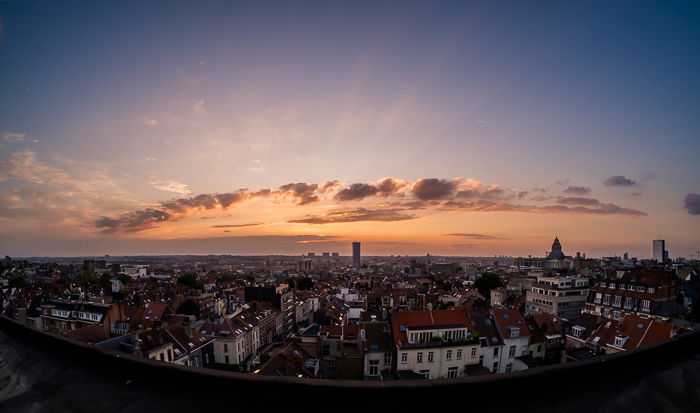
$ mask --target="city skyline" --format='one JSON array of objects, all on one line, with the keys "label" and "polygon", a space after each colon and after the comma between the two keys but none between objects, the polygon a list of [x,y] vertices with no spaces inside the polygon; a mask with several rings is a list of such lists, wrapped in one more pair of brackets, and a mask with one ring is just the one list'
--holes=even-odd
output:
[{"label": "city skyline", "polygon": [[16,256],[51,256],[169,254],[295,254],[333,250],[349,256],[352,241],[362,241],[363,255],[543,256],[557,235],[566,254],[652,256],[652,240],[664,239],[671,258],[695,255],[700,245],[700,170],[695,159],[700,149],[700,78],[698,7],[690,3],[571,5],[544,2],[539,5],[458,2],[433,5],[409,2],[399,9],[389,3],[360,7],[351,3],[245,4],[176,4],[166,9],[157,5],[84,4],[73,9],[49,3],[40,8],[5,1],[0,6],[0,58],[9,63],[0,67],[0,253]]}]

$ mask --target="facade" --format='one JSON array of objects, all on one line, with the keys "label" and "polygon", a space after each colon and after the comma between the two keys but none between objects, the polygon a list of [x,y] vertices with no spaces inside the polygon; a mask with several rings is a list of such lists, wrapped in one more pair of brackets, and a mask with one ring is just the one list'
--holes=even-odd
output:
[{"label": "facade", "polygon": [[393,361],[393,348],[389,322],[382,320],[374,320],[374,321],[362,323],[360,333],[362,343],[364,359],[363,373],[364,379],[379,379],[391,370]]},{"label": "facade", "polygon": [[586,304],[589,288],[589,279],[584,277],[539,276],[526,293],[526,301],[525,314],[528,315],[538,313],[547,313],[555,315],[559,317],[573,320],[579,316]]},{"label": "facade", "polygon": [[652,246],[653,248],[653,253],[652,258],[659,263],[665,263],[668,258],[668,254],[665,247],[665,240],[653,240]]},{"label": "facade", "polygon": [[40,306],[41,311],[39,325],[42,330],[61,335],[66,335],[68,332],[86,327],[97,325],[101,326],[105,337],[109,337],[111,332],[111,325],[120,319],[118,306],[113,304],[103,304],[80,301],[58,300],[51,300]]},{"label": "facade", "polygon": [[660,320],[669,318],[672,314],[668,312],[668,307],[675,307],[675,277],[673,273],[662,270],[636,270],[616,271],[609,274],[602,280],[592,287],[588,295],[584,311],[591,314],[615,319],[619,319],[628,314],[639,315],[656,318]]},{"label": "facade", "polygon": [[528,355],[530,334],[529,330],[522,316],[518,310],[501,308],[502,309],[493,309],[490,311],[493,320],[503,341],[503,350],[501,353],[498,369],[493,369],[494,372],[502,373],[527,369],[527,365],[518,358]]},{"label": "facade", "polygon": [[361,243],[359,242],[353,242],[352,244],[353,260],[353,267],[356,268],[360,268],[361,264]]},{"label": "facade", "polygon": [[419,310],[394,312],[391,321],[396,357],[396,371],[400,376],[402,371],[408,371],[426,378],[449,378],[464,377],[466,366],[479,364],[478,351],[480,346],[479,341],[474,336],[469,319],[462,311],[454,310]]}]

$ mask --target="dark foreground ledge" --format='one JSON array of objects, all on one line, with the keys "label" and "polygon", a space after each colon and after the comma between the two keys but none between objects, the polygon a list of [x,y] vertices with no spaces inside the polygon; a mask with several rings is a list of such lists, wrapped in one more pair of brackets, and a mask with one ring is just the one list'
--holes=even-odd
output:
[{"label": "dark foreground ledge", "polygon": [[10,319],[0,316],[0,412],[118,412],[180,412],[202,413],[216,409],[222,412],[261,411],[318,411],[412,411],[428,409],[432,412],[447,411],[499,411],[516,409],[523,411],[608,411],[613,412],[700,411],[700,333],[694,332],[645,349],[601,357],[570,364],[540,368],[521,372],[459,379],[379,382],[373,381],[319,380],[258,376],[184,367],[113,353],[27,328]]}]

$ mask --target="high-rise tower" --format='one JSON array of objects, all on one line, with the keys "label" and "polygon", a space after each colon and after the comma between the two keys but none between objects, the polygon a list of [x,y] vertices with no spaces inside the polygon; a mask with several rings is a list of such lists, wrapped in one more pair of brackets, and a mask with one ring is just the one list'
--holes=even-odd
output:
[{"label": "high-rise tower", "polygon": [[352,244],[353,258],[353,267],[356,268],[360,268],[361,262],[361,243],[359,242],[353,242]]}]

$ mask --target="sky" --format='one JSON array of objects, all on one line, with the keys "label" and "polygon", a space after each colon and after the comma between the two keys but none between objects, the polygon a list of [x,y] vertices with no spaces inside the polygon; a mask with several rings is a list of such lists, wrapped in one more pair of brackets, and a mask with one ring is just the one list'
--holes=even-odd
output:
[{"label": "sky", "polygon": [[544,255],[557,235],[566,254],[651,256],[652,239],[665,239],[671,257],[690,256],[700,249],[700,179],[700,4],[696,2],[424,1],[164,2],[63,2],[3,1],[0,10],[0,253],[15,256],[45,256],[167,254],[295,254],[330,251],[351,254],[351,241],[361,241],[366,255]]}]

